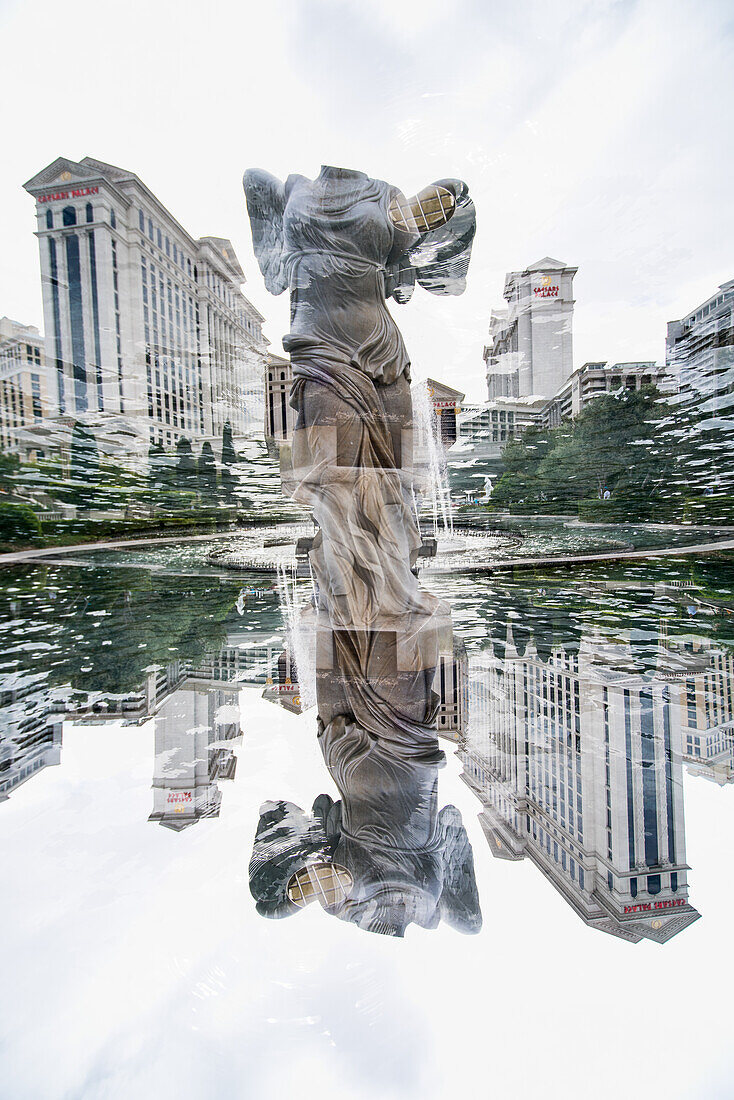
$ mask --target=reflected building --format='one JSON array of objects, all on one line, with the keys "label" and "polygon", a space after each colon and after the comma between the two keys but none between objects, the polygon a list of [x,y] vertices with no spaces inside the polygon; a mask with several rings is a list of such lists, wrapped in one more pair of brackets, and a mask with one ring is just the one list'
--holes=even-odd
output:
[{"label": "reflected building", "polygon": [[154,807],[149,819],[178,832],[204,817],[218,817],[221,800],[219,780],[234,779],[236,763],[233,747],[241,738],[238,691],[224,690],[207,682],[189,678],[165,700],[155,716],[155,768],[153,781]]},{"label": "reflected building", "polygon": [[723,785],[734,782],[734,708],[732,694],[734,679],[734,655],[727,649],[715,646],[701,638],[686,643],[676,650],[686,678],[671,686],[674,709],[674,721],[680,728],[683,759],[689,773]]},{"label": "reflected building", "polygon": [[60,692],[48,691],[42,683],[42,678],[15,673],[7,677],[0,692],[0,803],[7,800],[13,790],[46,767],[58,765],[61,759],[64,702]]},{"label": "reflected building", "polygon": [[559,645],[544,659],[531,644],[520,654],[509,630],[503,653],[493,648],[470,662],[470,723],[465,747],[460,751],[464,779],[484,803],[480,819],[494,856],[514,860],[528,856],[586,924],[635,943],[644,937],[663,943],[700,916],[689,903],[683,806],[680,701],[685,672],[666,648],[661,646],[655,674],[645,675],[635,668],[629,642],[611,640],[600,633],[586,634],[577,652]]},{"label": "reflected building", "polygon": [[469,686],[468,675],[469,667],[466,647],[463,641],[454,634],[453,641],[453,652],[440,652],[434,683],[434,690],[439,698],[436,725],[439,736],[459,743],[466,731],[469,712]]}]

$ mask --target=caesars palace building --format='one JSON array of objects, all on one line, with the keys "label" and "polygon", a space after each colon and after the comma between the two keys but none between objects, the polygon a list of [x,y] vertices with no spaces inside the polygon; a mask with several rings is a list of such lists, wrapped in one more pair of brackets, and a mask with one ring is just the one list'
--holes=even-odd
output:
[{"label": "caesars palace building", "polygon": [[216,454],[225,423],[230,423],[235,441],[262,432],[264,417],[264,377],[268,343],[262,335],[262,316],[240,291],[245,278],[230,241],[219,237],[192,238],[134,173],[85,156],[79,163],[60,157],[23,185],[35,199],[42,282],[50,418],[25,430],[20,449],[38,454],[66,451],[74,424],[80,421],[92,428],[101,452],[134,466],[145,461],[150,443],[172,448],[181,436],[197,442],[212,441]]}]

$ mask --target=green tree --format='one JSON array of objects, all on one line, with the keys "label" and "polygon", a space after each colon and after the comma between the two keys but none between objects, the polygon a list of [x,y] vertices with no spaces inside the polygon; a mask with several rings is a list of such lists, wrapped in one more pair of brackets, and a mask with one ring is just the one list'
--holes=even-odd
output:
[{"label": "green tree", "polygon": [[0,452],[0,492],[11,494],[15,489],[20,468],[20,461],[18,457],[4,452]]},{"label": "green tree", "polygon": [[197,466],[190,441],[185,437],[181,437],[176,444],[177,459],[176,470],[176,480],[179,487],[186,490],[196,490]]},{"label": "green tree", "polygon": [[221,486],[226,495],[231,497],[235,491],[236,479],[234,468],[237,462],[237,456],[234,448],[232,430],[230,422],[226,420],[223,430],[221,460]]},{"label": "green tree", "polygon": [[197,466],[199,489],[205,502],[216,500],[217,484],[217,469],[215,456],[210,442],[206,441],[203,445],[198,461]]},{"label": "green tree", "polygon": [[37,541],[41,533],[41,525],[33,510],[29,506],[0,502],[0,543],[25,543]]}]

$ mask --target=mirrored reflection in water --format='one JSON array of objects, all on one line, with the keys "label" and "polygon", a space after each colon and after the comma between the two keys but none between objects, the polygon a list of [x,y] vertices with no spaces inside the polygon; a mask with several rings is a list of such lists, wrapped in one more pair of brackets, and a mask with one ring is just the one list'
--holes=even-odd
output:
[{"label": "mirrored reflection in water", "polygon": [[[450,598],[460,642],[439,661],[434,687],[439,696],[437,724],[446,750],[454,743],[492,855],[503,860],[529,859],[578,919],[625,940],[666,942],[696,920],[696,866],[688,867],[683,773],[722,786],[734,783],[734,564],[723,556],[703,564],[683,561],[478,578],[445,575],[433,579],[439,598]],[[0,799],[63,757],[64,722],[113,722],[131,725],[153,719],[150,819],[179,832],[200,819],[218,816],[227,782],[232,782],[252,691],[300,711],[298,676],[286,637],[277,587],[256,575],[167,577],[165,585],[145,568],[33,566],[2,573],[3,687],[0,750]],[[263,916],[289,916],[314,899],[331,915],[373,932],[402,936],[410,923],[433,929],[443,920],[462,932],[478,932],[482,921],[473,863],[486,860],[486,848],[472,850],[458,809],[441,805],[438,777],[444,751],[416,763],[387,752],[345,720],[318,737],[323,759],[341,798],[314,791],[313,807],[302,808],[276,788],[262,809],[250,866],[250,889]]]},{"label": "mirrored reflection in water", "polygon": [[730,567],[670,565],[665,574],[648,568],[620,570],[617,578],[602,579],[578,570],[569,580],[537,578],[530,585],[514,582],[492,586],[491,602],[464,582],[464,618],[470,604],[477,619],[487,619],[488,637],[477,645],[466,666],[469,719],[459,750],[465,781],[482,801],[481,823],[493,855],[506,860],[529,858],[584,922],[633,943],[644,937],[663,943],[700,917],[689,898],[682,768],[722,785],[734,781],[734,715],[732,709],[734,630]]},{"label": "mirrored reflection in water", "polygon": [[[438,810],[438,769],[444,762],[442,751],[431,759],[404,758],[342,717],[319,729],[319,740],[327,767],[342,796],[336,803],[325,793],[316,798],[310,815],[294,804],[282,801],[267,803],[262,807],[250,867],[250,887],[260,913],[272,917],[291,916],[316,896],[327,912],[370,932],[401,937],[410,923],[434,929],[442,919],[463,933],[479,932],[481,921],[472,852],[459,811],[451,805]],[[298,878],[306,872],[317,881],[328,868],[344,873],[340,889],[317,890],[305,899]]]}]

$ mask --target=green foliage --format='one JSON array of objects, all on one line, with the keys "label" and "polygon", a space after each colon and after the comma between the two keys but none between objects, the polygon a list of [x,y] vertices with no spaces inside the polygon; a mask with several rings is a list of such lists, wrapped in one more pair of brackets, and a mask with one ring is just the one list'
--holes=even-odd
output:
[{"label": "green foliage", "polygon": [[175,470],[177,487],[195,493],[197,486],[197,466],[190,441],[185,437],[181,437],[176,443],[177,462]]},{"label": "green foliage", "polygon": [[203,444],[202,451],[199,457],[197,466],[199,489],[205,502],[216,498],[217,482],[217,469],[215,457],[211,444],[207,441]]},{"label": "green foliage", "polygon": [[0,491],[7,493],[12,493],[17,484],[17,480],[20,469],[20,461],[17,456],[0,452]]},{"label": "green foliage", "polygon": [[641,390],[602,395],[589,402],[578,417],[551,430],[532,429],[508,445],[504,452],[505,470],[492,495],[492,505],[527,511],[576,510],[585,518],[609,523],[630,520],[672,519],[683,513],[684,487],[676,483],[675,473],[678,456],[675,435],[670,432],[671,411],[653,386]]},{"label": "green foliage", "polygon": [[0,502],[0,542],[9,544],[34,542],[38,541],[41,533],[41,525],[32,509],[29,506]]}]

